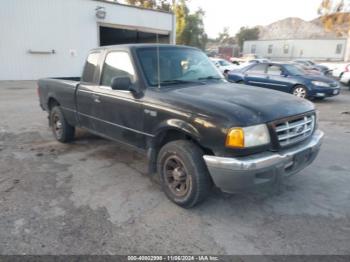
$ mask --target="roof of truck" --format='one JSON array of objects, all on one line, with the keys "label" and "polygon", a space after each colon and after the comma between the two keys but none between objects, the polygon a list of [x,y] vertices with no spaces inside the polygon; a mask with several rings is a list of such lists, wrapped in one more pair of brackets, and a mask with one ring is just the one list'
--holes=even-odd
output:
[{"label": "roof of truck", "polygon": [[92,49],[92,51],[100,50],[104,50],[123,49],[133,49],[151,47],[171,47],[180,48],[197,49],[197,50],[199,49],[194,47],[182,45],[163,44],[149,44],[141,43],[143,44],[138,44],[134,43],[136,44],[127,44],[117,45],[103,46],[96,48]]}]

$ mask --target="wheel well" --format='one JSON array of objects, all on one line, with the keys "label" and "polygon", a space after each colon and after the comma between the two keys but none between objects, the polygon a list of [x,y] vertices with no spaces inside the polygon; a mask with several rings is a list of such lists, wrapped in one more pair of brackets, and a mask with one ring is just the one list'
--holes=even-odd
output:
[{"label": "wheel well", "polygon": [[60,105],[58,101],[54,98],[50,97],[52,98],[49,98],[48,103],[48,108],[51,112],[51,109],[55,106]]},{"label": "wheel well", "polygon": [[151,147],[151,153],[149,156],[149,169],[150,173],[152,173],[156,172],[157,167],[156,166],[158,154],[161,148],[166,144],[172,141],[181,140],[187,140],[192,142],[202,149],[203,153],[207,155],[214,155],[213,151],[200,145],[198,141],[191,136],[182,131],[175,129],[169,129],[162,132],[155,137],[154,140],[155,141]]},{"label": "wheel well", "polygon": [[158,150],[166,144],[172,141],[179,140],[188,140],[194,143],[202,149],[205,154],[213,154],[213,152],[209,149],[206,148],[199,144],[199,142],[191,136],[182,131],[174,129],[170,129],[170,130],[163,131],[163,132],[159,134],[156,138],[156,142],[155,146]]},{"label": "wheel well", "polygon": [[298,84],[293,85],[292,89],[290,90],[293,91],[294,91],[295,88],[299,86],[300,87],[304,87],[308,92],[308,89],[305,85],[301,84],[298,83]]}]

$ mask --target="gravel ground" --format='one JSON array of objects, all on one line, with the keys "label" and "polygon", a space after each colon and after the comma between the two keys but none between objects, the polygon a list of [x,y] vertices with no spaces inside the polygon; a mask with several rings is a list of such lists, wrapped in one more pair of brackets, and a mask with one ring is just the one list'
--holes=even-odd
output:
[{"label": "gravel ground", "polygon": [[315,103],[321,115],[320,127],[326,134],[322,151],[313,165],[287,180],[281,186],[242,194],[228,195],[214,189],[206,203],[187,211],[172,204],[161,191],[156,179],[149,177],[146,173],[146,160],[143,156],[117,144],[80,131],[75,142],[67,145],[56,142],[48,128],[46,114],[39,108],[34,81],[0,82],[0,254],[9,254],[241,254],[350,254],[350,92],[344,89],[340,96]]}]

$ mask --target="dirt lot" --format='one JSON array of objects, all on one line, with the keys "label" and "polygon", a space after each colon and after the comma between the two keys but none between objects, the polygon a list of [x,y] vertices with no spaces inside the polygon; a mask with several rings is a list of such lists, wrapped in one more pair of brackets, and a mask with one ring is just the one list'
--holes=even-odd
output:
[{"label": "dirt lot", "polygon": [[227,195],[214,190],[206,203],[191,210],[184,210],[168,201],[155,180],[147,177],[145,158],[115,143],[81,132],[74,144],[66,145],[55,142],[47,125],[46,113],[39,108],[34,82],[0,82],[0,254],[169,254],[350,254],[350,112],[350,95],[350,91],[344,90],[340,96],[316,103],[321,118],[320,126],[327,134],[319,157],[312,166],[286,181],[280,188],[235,195]]}]

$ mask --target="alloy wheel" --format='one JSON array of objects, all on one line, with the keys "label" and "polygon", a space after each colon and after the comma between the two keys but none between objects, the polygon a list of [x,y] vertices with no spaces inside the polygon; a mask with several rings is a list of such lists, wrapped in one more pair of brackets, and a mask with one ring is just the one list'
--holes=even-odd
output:
[{"label": "alloy wheel", "polygon": [[293,94],[294,95],[301,98],[305,98],[307,93],[305,88],[303,87],[298,87],[294,89]]}]

